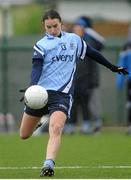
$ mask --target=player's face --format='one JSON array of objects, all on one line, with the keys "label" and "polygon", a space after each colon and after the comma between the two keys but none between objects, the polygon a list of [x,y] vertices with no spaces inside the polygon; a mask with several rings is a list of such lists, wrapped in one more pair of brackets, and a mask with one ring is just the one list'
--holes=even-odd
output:
[{"label": "player's face", "polygon": [[75,25],[73,28],[73,32],[80,36],[80,37],[84,37],[83,36],[85,32],[85,28],[79,25]]},{"label": "player's face", "polygon": [[60,21],[58,20],[60,19],[55,19],[57,18],[53,19],[46,19],[45,22],[45,29],[47,33],[56,37],[60,35],[61,30],[61,26],[62,26]]}]

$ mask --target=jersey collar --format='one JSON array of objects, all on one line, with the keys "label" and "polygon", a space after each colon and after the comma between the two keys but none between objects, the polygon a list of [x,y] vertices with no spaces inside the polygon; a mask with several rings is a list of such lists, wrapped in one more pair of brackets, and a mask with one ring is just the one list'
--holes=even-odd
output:
[{"label": "jersey collar", "polygon": [[[47,33],[44,34],[46,35],[48,39],[52,39],[57,38]],[[63,31],[61,31],[61,36],[64,36],[65,34],[65,32]]]}]

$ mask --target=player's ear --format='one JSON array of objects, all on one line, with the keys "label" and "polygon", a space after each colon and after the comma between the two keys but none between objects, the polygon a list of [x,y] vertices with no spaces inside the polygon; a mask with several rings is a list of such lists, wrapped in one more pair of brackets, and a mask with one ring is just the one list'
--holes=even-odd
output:
[{"label": "player's ear", "polygon": [[45,23],[42,21],[41,23],[42,27],[44,30],[45,32]]}]

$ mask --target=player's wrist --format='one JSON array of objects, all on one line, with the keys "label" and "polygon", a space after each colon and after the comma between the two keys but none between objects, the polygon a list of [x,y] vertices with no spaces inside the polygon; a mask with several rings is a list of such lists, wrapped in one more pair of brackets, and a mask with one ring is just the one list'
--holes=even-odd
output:
[{"label": "player's wrist", "polygon": [[113,72],[117,72],[118,67],[114,65],[111,65],[110,70]]}]

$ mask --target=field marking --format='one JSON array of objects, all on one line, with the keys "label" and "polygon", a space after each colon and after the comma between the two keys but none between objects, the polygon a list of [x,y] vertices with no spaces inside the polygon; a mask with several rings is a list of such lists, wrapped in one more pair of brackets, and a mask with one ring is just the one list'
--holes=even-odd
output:
[{"label": "field marking", "polygon": [[[131,165],[106,165],[90,166],[81,166],[78,165],[74,166],[56,166],[55,169],[131,169]],[[24,167],[0,167],[0,170],[30,170],[41,169],[41,167],[33,166],[26,166]]]}]

